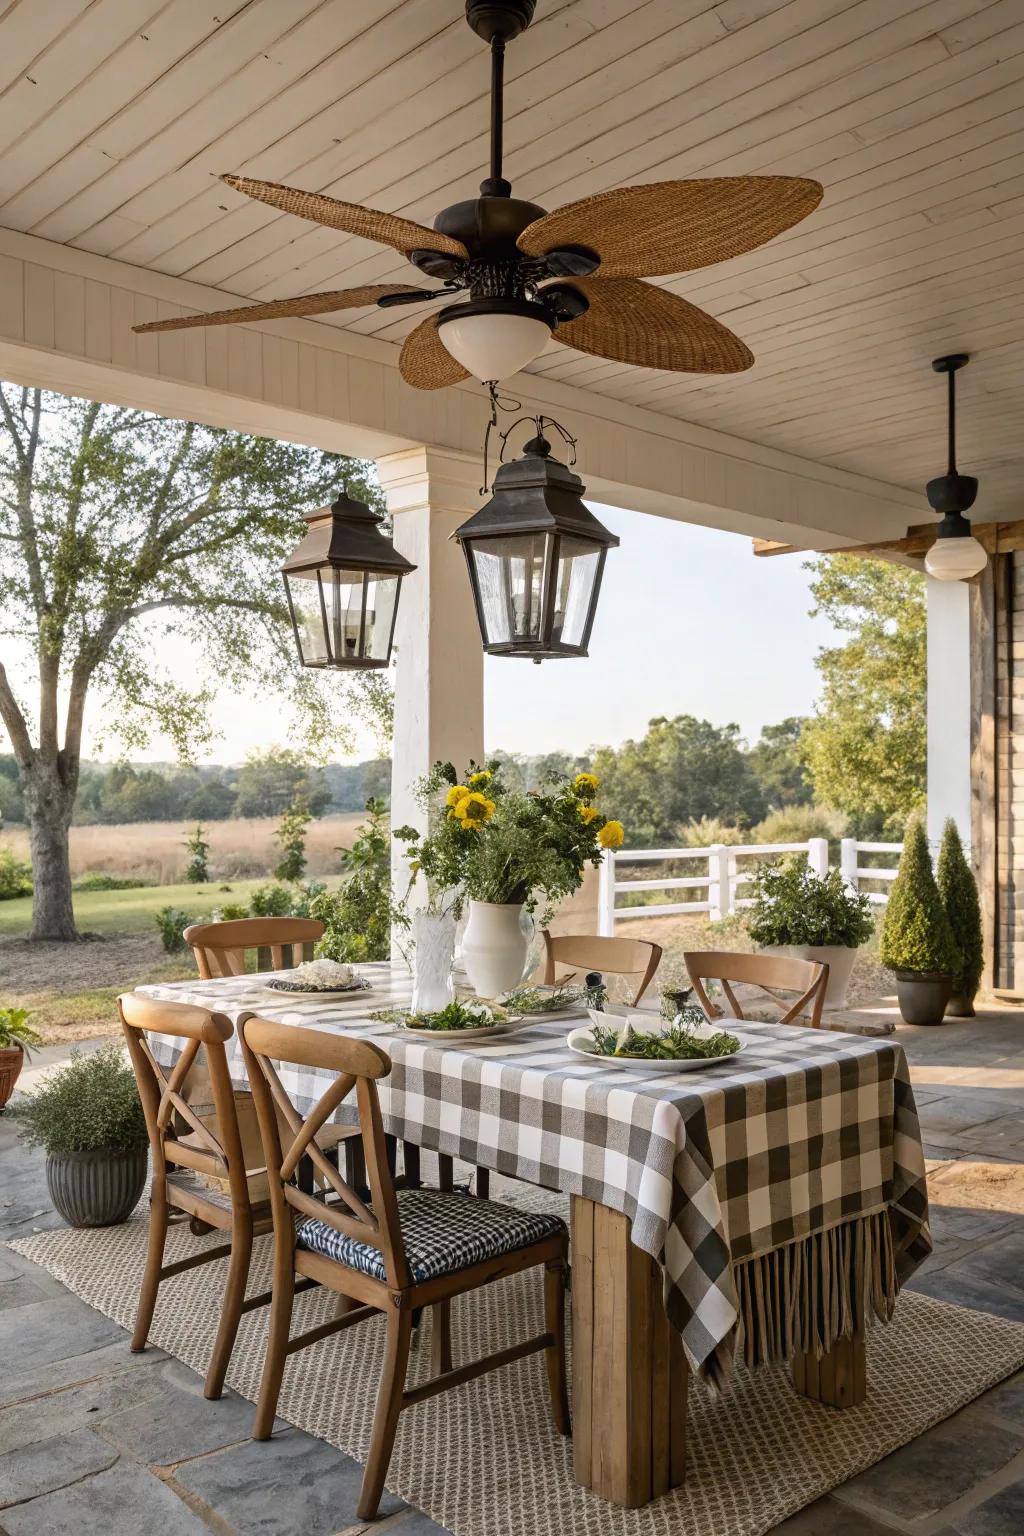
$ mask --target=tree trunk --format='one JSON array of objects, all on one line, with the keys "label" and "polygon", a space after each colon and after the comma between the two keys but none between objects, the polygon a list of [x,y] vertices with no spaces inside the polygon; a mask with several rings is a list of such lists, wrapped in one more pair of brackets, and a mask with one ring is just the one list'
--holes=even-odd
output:
[{"label": "tree trunk", "polygon": [[73,911],[69,848],[69,828],[74,798],[62,780],[58,764],[37,760],[24,778],[25,802],[29,825],[33,884],[33,915],[30,936],[32,940],[74,940],[78,938]]}]

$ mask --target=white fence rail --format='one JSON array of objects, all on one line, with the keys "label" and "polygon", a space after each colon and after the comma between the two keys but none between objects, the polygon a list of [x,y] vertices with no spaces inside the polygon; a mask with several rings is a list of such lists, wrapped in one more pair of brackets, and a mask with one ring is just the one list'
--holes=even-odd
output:
[{"label": "white fence rail", "polygon": [[[814,872],[823,876],[830,867],[828,840],[816,837],[803,843],[743,845],[714,845],[703,848],[668,848],[610,851],[605,854],[600,874],[599,933],[614,934],[616,921],[686,914],[706,914],[714,920],[752,904],[752,898],[737,893],[754,880],[758,861],[802,852]],[[901,843],[880,843],[843,839],[840,844],[840,870],[850,889],[858,890],[870,882],[889,883],[897,876],[895,865],[902,850]],[[622,865],[682,866],[681,872],[659,873],[656,878],[620,878]],[[647,893],[693,891],[695,898],[623,904],[618,899]],[[861,855],[896,854],[890,866],[876,868],[861,863]],[[888,900],[885,889],[864,891],[873,904],[883,904]]]}]

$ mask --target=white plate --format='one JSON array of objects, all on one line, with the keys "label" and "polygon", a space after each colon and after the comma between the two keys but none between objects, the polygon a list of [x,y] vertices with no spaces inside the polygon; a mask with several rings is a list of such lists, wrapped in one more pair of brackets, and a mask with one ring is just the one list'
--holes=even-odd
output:
[{"label": "white plate", "polygon": [[394,1032],[407,1037],[429,1042],[439,1040],[449,1042],[454,1041],[481,1040],[514,1033],[526,1027],[531,1021],[522,1017],[515,1018],[472,1029],[440,1030],[398,1025],[393,1026]]},{"label": "white plate", "polygon": [[572,1051],[611,1068],[623,1068],[644,1073],[677,1073],[697,1070],[734,1059],[744,1048],[742,1041],[738,1051],[715,1057],[674,1060],[665,1060],[625,1056],[605,1056],[593,1050],[593,1034],[589,1028],[572,1030],[567,1037],[567,1044]]}]

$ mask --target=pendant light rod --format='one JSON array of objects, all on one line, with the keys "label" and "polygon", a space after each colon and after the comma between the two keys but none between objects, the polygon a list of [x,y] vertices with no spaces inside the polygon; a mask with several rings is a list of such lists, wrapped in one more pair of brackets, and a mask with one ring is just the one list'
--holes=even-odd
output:
[{"label": "pendant light rod", "polygon": [[946,373],[948,378],[948,417],[948,475],[952,476],[957,475],[956,460],[956,396],[955,373],[969,361],[969,354],[952,354],[934,359],[932,366],[935,371]]}]

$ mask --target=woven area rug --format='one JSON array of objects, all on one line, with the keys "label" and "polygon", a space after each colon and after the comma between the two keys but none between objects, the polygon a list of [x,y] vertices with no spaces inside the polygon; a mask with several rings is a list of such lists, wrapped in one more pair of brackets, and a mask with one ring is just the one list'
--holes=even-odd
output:
[{"label": "woven area rug", "polygon": [[[1024,1364],[1024,1326],[909,1293],[901,1296],[893,1323],[869,1333],[869,1396],[866,1405],[839,1414],[795,1395],[784,1368],[737,1372],[729,1394],[716,1399],[698,1382],[691,1382],[687,1481],[683,1487],[639,1511],[619,1510],[576,1486],[569,1445],[551,1427],[542,1357],[532,1357],[403,1413],[387,1487],[458,1536],[747,1536],[761,1536],[782,1520],[946,1417]],[[291,1357],[278,1409],[281,1417],[362,1461],[368,1444],[383,1338],[382,1327],[373,1320]],[[123,1226],[99,1230],[56,1230],[12,1243],[80,1297],[127,1328],[132,1325],[144,1260],[146,1225],[141,1209]],[[543,1329],[540,1276],[522,1275],[486,1288],[454,1304],[456,1364]],[[225,1265],[221,1261],[163,1282],[150,1340],[203,1374],[214,1337]],[[243,1318],[227,1381],[240,1395],[256,1400],[268,1314],[262,1309]],[[314,1290],[296,1299],[293,1333],[330,1317],[334,1299]],[[168,1261],[221,1241],[219,1233],[198,1240],[177,1226],[168,1237]],[[269,1288],[270,1239],[257,1241],[249,1292]],[[430,1374],[426,1336],[412,1353],[411,1380]],[[557,1198],[516,1186],[516,1203],[552,1205]]]}]

